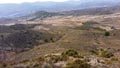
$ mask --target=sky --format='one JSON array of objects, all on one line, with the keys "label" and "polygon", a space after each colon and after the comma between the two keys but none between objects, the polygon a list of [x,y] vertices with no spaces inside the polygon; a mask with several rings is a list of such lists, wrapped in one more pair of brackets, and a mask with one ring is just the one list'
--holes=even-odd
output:
[{"label": "sky", "polygon": [[[59,2],[70,1],[82,1],[80,2],[84,1],[82,2],[87,1],[96,1],[94,0],[0,0],[0,4],[9,3],[19,3],[30,2],[34,2],[38,1],[42,2],[49,1]],[[115,1],[113,0],[102,0],[103,1]],[[120,0],[118,0],[116,1],[120,1]],[[101,1],[99,0],[97,0],[99,1]]]},{"label": "sky", "polygon": [[68,1],[66,0],[0,0],[0,3],[20,3],[27,2],[31,2],[42,1],[40,2],[48,1],[52,1],[59,2]]}]

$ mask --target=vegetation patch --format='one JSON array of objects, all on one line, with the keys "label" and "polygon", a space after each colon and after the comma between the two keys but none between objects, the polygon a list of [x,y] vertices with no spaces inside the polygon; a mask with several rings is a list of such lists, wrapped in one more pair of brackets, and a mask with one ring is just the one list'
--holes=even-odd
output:
[{"label": "vegetation patch", "polygon": [[105,31],[105,30],[98,27],[94,27],[94,25],[98,24],[98,22],[92,21],[86,21],[88,22],[84,22],[82,26],[78,26],[74,28],[76,29],[85,30],[94,30]]},{"label": "vegetation patch", "polygon": [[105,32],[104,36],[105,35],[106,36],[110,36],[110,32]]},{"label": "vegetation patch", "polygon": [[80,60],[76,60],[76,61],[68,63],[65,68],[91,68],[91,64],[90,66],[87,62]]},{"label": "vegetation patch", "polygon": [[69,50],[62,53],[63,56],[73,56],[74,57],[79,55],[77,51],[73,50]]},{"label": "vegetation patch", "polygon": [[93,54],[100,56],[100,57],[109,58],[113,57],[115,55],[111,52],[109,51],[111,50],[105,49],[96,49],[89,51]]},{"label": "vegetation patch", "polygon": [[60,37],[60,35],[54,34],[48,33],[50,32],[44,32],[46,31],[43,32],[31,30],[23,30],[25,31],[21,31],[13,33],[5,37],[1,37],[4,38],[0,41],[3,45],[0,46],[6,46],[7,47],[8,46],[18,48],[32,48],[37,45],[43,44],[51,42],[53,42],[57,41]]}]

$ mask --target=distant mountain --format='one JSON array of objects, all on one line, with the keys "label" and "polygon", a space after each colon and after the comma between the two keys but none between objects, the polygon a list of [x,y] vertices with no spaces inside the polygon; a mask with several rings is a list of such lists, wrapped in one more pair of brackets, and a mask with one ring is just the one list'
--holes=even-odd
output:
[{"label": "distant mountain", "polygon": [[88,8],[77,10],[66,11],[60,12],[64,15],[99,15],[112,14],[118,12],[120,12],[120,6],[113,6],[109,7],[98,7]]},{"label": "distant mountain", "polygon": [[59,12],[52,12],[40,11],[27,15],[16,18],[17,20],[22,21],[32,21],[43,20],[50,17],[59,16],[70,16],[70,15],[74,16],[87,15],[101,15],[112,14],[118,12],[120,12],[120,6],[118,5],[114,6],[108,7],[95,7],[82,9],[76,10],[65,11]]},{"label": "distant mountain", "polygon": [[112,14],[118,12],[120,12],[120,6],[118,5],[114,6],[106,7],[94,7],[81,9],[75,10],[66,11],[54,12],[40,11],[35,12],[33,13],[18,17],[12,18],[0,18],[0,24],[17,24],[27,21],[37,21],[46,19],[50,17],[59,16],[72,16],[70,15],[74,16],[89,15],[101,15]]},{"label": "distant mountain", "polygon": [[14,4],[0,4],[0,17],[17,17],[22,16],[33,13],[39,11],[46,11],[50,12],[63,11],[74,10],[86,8],[96,7],[111,6],[118,4],[119,4],[120,1],[118,0],[119,1],[107,0],[69,0],[71,1],[59,2],[40,2],[28,3]]},{"label": "distant mountain", "polygon": [[20,22],[15,19],[5,18],[0,18],[0,24],[9,24],[12,23],[10,24],[14,23],[12,24],[16,23]]},{"label": "distant mountain", "polygon": [[22,21],[27,21],[25,20],[29,21],[40,20],[42,20],[49,17],[58,16],[62,15],[62,14],[55,12],[49,12],[43,11],[39,11],[28,15],[22,16],[17,18],[17,20]]}]

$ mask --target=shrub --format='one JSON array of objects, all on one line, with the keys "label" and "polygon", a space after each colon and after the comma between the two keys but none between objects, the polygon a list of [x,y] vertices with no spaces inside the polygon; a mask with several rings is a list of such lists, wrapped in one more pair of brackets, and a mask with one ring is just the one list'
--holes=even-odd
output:
[{"label": "shrub", "polygon": [[115,56],[110,52],[109,52],[106,50],[100,50],[99,52],[99,56],[107,58],[109,58],[113,56]]},{"label": "shrub", "polygon": [[42,57],[37,58],[32,60],[34,63],[36,61],[40,63],[40,62],[44,62],[46,60]]},{"label": "shrub", "polygon": [[82,24],[87,25],[91,26],[90,25],[98,24],[98,22],[92,21],[87,21]]},{"label": "shrub", "polygon": [[110,36],[110,32],[105,32],[105,36]]},{"label": "shrub", "polygon": [[7,68],[8,64],[7,66],[7,63],[1,63],[0,66],[0,68]]},{"label": "shrub", "polygon": [[92,66],[90,65],[84,61],[80,60],[77,60],[71,63],[68,63],[65,68],[90,68]]},{"label": "shrub", "polygon": [[53,55],[51,56],[51,60],[55,63],[62,60],[62,57],[61,56]]},{"label": "shrub", "polygon": [[94,49],[90,51],[91,53],[97,55],[101,57],[109,58],[113,56],[114,56],[112,52],[111,52],[107,49]]},{"label": "shrub", "polygon": [[119,61],[119,59],[117,58],[111,58],[111,61]]},{"label": "shrub", "polygon": [[78,52],[74,50],[69,50],[67,51],[62,53],[63,56],[74,56],[72,57],[78,56]]}]

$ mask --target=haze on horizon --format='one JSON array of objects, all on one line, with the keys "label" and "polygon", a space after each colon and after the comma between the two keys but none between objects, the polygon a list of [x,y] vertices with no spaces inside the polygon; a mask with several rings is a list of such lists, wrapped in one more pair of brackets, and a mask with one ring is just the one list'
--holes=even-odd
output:
[{"label": "haze on horizon", "polygon": [[18,3],[31,2],[38,2],[36,1],[42,2],[51,1],[56,2],[60,2],[69,1],[67,0],[0,0],[0,4],[11,3]]},{"label": "haze on horizon", "polygon": [[[17,4],[27,2],[38,2],[36,1],[41,2],[48,2],[46,1],[59,2],[70,1],[74,1],[85,2],[89,1],[92,2],[96,1],[94,2],[98,1],[96,2],[103,1],[111,1],[115,2],[114,0],[0,0],[0,4],[4,4],[15,3]],[[120,1],[120,0],[117,0],[116,2],[119,1]]]}]

